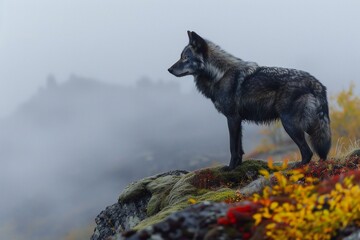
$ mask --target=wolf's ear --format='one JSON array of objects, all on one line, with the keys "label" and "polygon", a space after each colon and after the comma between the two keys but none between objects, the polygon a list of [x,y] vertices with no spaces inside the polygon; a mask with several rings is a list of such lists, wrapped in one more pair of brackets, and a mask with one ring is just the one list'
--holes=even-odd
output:
[{"label": "wolf's ear", "polygon": [[187,32],[189,39],[189,43],[191,43],[192,36],[192,32],[188,30]]},{"label": "wolf's ear", "polygon": [[189,44],[194,47],[195,50],[199,52],[205,52],[206,48],[207,45],[205,40],[196,33],[192,31],[187,31],[189,38]]}]

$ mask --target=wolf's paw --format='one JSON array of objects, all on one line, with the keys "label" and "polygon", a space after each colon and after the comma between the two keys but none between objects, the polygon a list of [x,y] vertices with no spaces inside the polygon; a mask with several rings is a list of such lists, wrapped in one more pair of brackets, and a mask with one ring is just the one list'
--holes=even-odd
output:
[{"label": "wolf's paw", "polygon": [[227,171],[233,170],[239,166],[239,164],[240,166],[242,162],[242,158],[231,158],[230,163],[228,167],[229,170]]}]

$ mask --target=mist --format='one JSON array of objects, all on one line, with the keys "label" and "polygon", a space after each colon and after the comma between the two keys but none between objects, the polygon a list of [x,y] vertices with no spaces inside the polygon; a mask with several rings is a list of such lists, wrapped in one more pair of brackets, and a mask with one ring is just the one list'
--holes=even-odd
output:
[{"label": "mist", "polygon": [[[360,79],[357,72],[360,59],[359,1],[291,1],[285,0],[263,1],[187,1],[175,2],[162,0],[154,1],[109,0],[101,2],[94,0],[66,0],[60,1],[38,0],[0,0],[0,160],[1,164],[0,187],[2,194],[0,201],[0,237],[7,239],[61,239],[70,231],[92,224],[95,217],[106,206],[114,203],[126,184],[143,177],[169,170],[180,169],[190,170],[214,164],[227,164],[230,159],[226,121],[203,96],[196,91],[191,77],[175,78],[166,71],[179,57],[181,51],[188,41],[186,31],[191,30],[214,42],[237,57],[264,65],[294,68],[308,71],[326,85],[330,96],[349,86],[352,81],[356,84],[356,92],[360,93]],[[251,124],[244,126],[244,151],[249,152],[260,142],[259,128]]]},{"label": "mist", "polygon": [[[360,83],[356,70],[360,61],[360,31],[358,27],[360,2],[355,0],[340,2],[335,0],[303,1],[289,1],[283,0],[265,1],[261,0],[247,1],[230,0],[225,3],[216,1],[192,1],[173,2],[158,0],[154,2],[122,0],[110,0],[100,3],[96,0],[68,0],[60,1],[38,0],[0,0],[0,118],[8,115],[22,102],[27,101],[42,83],[44,78],[51,72],[59,77],[59,81],[65,81],[71,73],[95,78],[108,82],[134,86],[136,80],[145,75],[155,80],[169,78],[167,68],[173,64],[188,41],[186,31],[192,30],[218,44],[226,50],[240,58],[257,62],[261,65],[297,68],[310,72],[327,86],[330,93],[335,93],[340,89],[348,87],[350,81]],[[182,89],[189,91],[194,87],[190,77],[179,80]]]},{"label": "mist", "polygon": [[[30,100],[20,106],[14,114],[0,122],[0,150],[2,162],[2,173],[0,177],[0,184],[3,196],[0,201],[1,206],[0,219],[5,229],[9,223],[15,229],[10,238],[18,237],[25,239],[55,239],[65,235],[68,231],[90,225],[97,214],[106,206],[114,203],[125,185],[137,179],[161,172],[178,169],[191,170],[215,164],[225,164],[229,161],[227,129],[225,118],[214,110],[210,103],[195,92],[185,94],[180,92],[180,86],[173,82],[154,82],[147,78],[140,79],[135,87],[105,84],[95,80],[72,75],[68,81],[58,84],[53,76],[49,76],[46,86],[42,87]],[[249,149],[255,145],[258,132],[254,127],[249,127],[246,132],[250,135],[245,141],[245,147]]]}]

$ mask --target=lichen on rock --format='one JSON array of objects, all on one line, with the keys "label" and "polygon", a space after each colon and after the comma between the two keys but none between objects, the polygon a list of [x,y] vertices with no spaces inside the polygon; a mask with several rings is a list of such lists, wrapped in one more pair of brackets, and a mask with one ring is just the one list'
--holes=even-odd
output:
[{"label": "lichen on rock", "polygon": [[[266,162],[255,160],[248,160],[232,171],[227,171],[221,166],[212,167],[192,172],[180,171],[174,171],[149,177],[135,182],[126,187],[119,197],[118,206],[126,209],[127,205],[143,201],[143,205],[137,210],[132,212],[139,214],[139,216],[134,216],[133,213],[129,213],[131,217],[121,219],[120,221],[127,221],[127,223],[122,222],[114,231],[108,231],[106,237],[125,231],[132,230],[139,231],[162,221],[171,214],[182,210],[193,204],[188,200],[191,199],[196,202],[201,202],[205,201],[218,202],[235,197],[235,190],[244,187],[244,192],[249,194],[261,190],[259,188],[266,184],[263,180],[246,188],[245,186],[254,180],[258,178],[260,169],[268,169]],[[99,225],[102,224],[98,215],[96,232],[99,232]],[[102,238],[91,238],[95,240]]]}]

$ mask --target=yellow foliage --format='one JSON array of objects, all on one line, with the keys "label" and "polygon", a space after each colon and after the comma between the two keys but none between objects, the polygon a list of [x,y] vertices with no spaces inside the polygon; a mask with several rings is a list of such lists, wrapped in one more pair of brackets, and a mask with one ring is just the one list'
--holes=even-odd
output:
[{"label": "yellow foliage", "polygon": [[188,201],[190,204],[195,204],[199,202],[197,200],[193,198],[189,198]]},{"label": "yellow foliage", "polygon": [[[349,89],[341,91],[340,93],[332,98],[333,102],[330,108],[330,114],[332,134],[332,138],[335,143],[341,138],[351,141],[355,141],[360,138],[360,98],[354,94],[355,85],[351,83]],[[349,145],[348,141],[346,144]]]},{"label": "yellow foliage", "polygon": [[[305,178],[302,170],[292,170],[284,174],[277,171],[274,175],[276,184],[272,187],[266,186],[261,195],[257,194],[253,195],[253,201],[258,203],[264,206],[252,217],[255,221],[255,225],[266,224],[266,236],[271,239],[331,239],[336,234],[336,230],[344,228],[350,224],[356,224],[360,217],[360,186],[354,182],[352,175],[345,178],[340,182],[336,183],[335,188],[329,192],[320,194],[316,190],[316,186],[312,184],[318,179],[307,177]],[[266,177],[269,173],[263,172]]]}]

